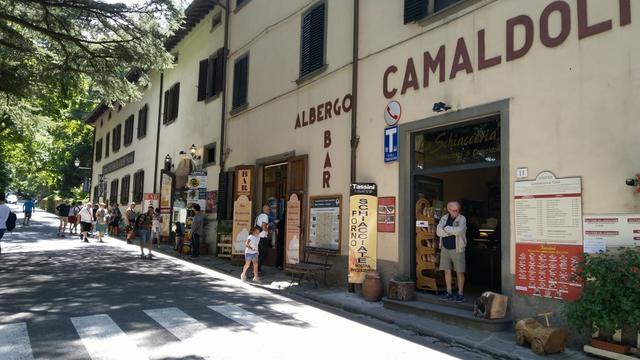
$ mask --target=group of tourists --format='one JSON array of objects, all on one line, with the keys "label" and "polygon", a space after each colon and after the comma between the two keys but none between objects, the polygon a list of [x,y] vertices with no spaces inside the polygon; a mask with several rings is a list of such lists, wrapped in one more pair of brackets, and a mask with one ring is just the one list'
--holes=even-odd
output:
[{"label": "group of tourists", "polygon": [[270,205],[264,205],[262,213],[258,215],[255,222],[245,243],[245,264],[241,276],[240,276],[243,281],[247,281],[247,272],[250,267],[253,266],[253,276],[252,281],[256,283],[261,283],[262,269],[262,264],[264,263],[270,242],[269,236],[272,230],[269,225],[269,214],[271,211]]}]

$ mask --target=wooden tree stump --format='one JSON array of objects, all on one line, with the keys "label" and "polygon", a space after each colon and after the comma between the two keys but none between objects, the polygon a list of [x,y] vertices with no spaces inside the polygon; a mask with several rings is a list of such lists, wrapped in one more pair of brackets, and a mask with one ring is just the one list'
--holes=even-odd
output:
[{"label": "wooden tree stump", "polygon": [[516,324],[516,343],[519,345],[523,345],[527,342],[531,344],[532,351],[537,354],[549,354],[553,353],[564,352],[567,340],[568,340],[568,334],[566,330],[555,328],[546,328],[533,318],[528,318],[518,321]]}]

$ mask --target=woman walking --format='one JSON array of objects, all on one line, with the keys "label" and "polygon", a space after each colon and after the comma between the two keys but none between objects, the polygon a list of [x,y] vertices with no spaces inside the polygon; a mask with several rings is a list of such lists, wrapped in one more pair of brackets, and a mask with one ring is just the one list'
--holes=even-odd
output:
[{"label": "woman walking", "polygon": [[99,208],[96,213],[96,236],[99,242],[103,243],[103,237],[107,230],[107,225],[109,221],[109,215],[105,203],[100,203]]},{"label": "woman walking", "polygon": [[94,220],[92,208],[92,204],[87,202],[86,206],[81,209],[78,215],[80,219],[81,227],[81,238],[84,242],[88,242],[88,233],[91,229],[92,223]]}]

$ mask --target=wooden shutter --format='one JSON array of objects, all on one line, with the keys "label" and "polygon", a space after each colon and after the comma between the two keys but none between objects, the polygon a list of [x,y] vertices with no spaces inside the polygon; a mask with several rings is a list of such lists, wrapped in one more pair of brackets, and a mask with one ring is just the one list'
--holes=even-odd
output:
[{"label": "wooden shutter", "polygon": [[173,100],[172,115],[171,120],[173,120],[177,119],[178,115],[179,101],[180,87],[180,83],[176,83],[173,87]]},{"label": "wooden shutter", "polygon": [[120,199],[120,204],[127,204],[129,201],[130,180],[130,175],[127,175],[122,178],[121,184]]},{"label": "wooden shutter", "polygon": [[215,67],[215,59],[214,55],[211,55],[208,59],[207,67],[206,90],[206,98],[210,98],[214,95]]},{"label": "wooden shutter", "polygon": [[199,67],[198,88],[197,101],[205,100],[207,94],[208,82],[208,74],[209,60],[205,59],[199,62]]},{"label": "wooden shutter", "polygon": [[301,155],[289,159],[288,163],[287,186],[287,193],[289,194],[294,192],[299,193],[305,193],[307,185],[307,163],[308,159],[307,155]]},{"label": "wooden shutter", "polygon": [[[101,160],[102,154],[102,139],[101,139],[97,141],[95,147],[95,161],[98,162]],[[108,134],[107,135],[108,137]]]},{"label": "wooden shutter", "polygon": [[247,100],[248,80],[248,55],[235,62],[234,68],[234,80],[233,99],[233,103],[232,107],[236,108],[245,104]]},{"label": "wooden shutter", "polygon": [[226,52],[224,48],[222,48],[217,51],[216,57],[216,61],[214,69],[214,95],[216,95],[222,91],[223,91],[223,80],[224,64],[226,61]]},{"label": "wooden shutter", "polygon": [[170,121],[169,120],[169,113],[171,104],[170,99],[171,89],[166,90],[164,96],[163,116],[163,124],[165,124]]},{"label": "wooden shutter", "polygon": [[108,133],[106,134],[105,149],[105,158],[109,156],[109,150],[111,145],[110,140],[110,133]]},{"label": "wooden shutter", "polygon": [[139,110],[138,119],[139,117],[137,132],[137,137],[140,138],[146,136],[147,125],[148,105],[149,104],[145,104],[144,107]]},{"label": "wooden shutter", "polygon": [[233,200],[234,171],[228,171],[226,172],[220,172],[219,175],[218,196],[217,205],[217,220],[228,220],[232,218]]},{"label": "wooden shutter", "polygon": [[125,128],[124,145],[129,145],[132,143],[133,135],[134,119],[134,115],[130,115],[125,122]]},{"label": "wooden shutter", "polygon": [[404,24],[410,23],[418,20],[422,19],[427,16],[428,2],[427,0],[404,0]]},{"label": "wooden shutter", "polygon": [[325,4],[321,3],[303,16],[302,23],[302,36],[301,53],[300,76],[306,75],[320,68],[324,65],[325,35]]}]

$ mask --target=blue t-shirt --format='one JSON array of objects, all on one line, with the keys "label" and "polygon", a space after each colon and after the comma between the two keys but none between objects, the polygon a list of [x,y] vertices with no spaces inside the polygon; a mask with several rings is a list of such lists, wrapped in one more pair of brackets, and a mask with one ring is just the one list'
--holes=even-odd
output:
[{"label": "blue t-shirt", "polygon": [[[442,238],[444,248],[449,249],[451,250],[456,248],[456,236],[452,235],[451,236],[447,236]],[[455,219],[450,216],[448,216],[445,227],[448,226],[453,226],[453,223]]]},{"label": "blue t-shirt", "polygon": [[34,204],[31,200],[27,200],[24,204],[24,211],[27,212],[32,212],[33,210]]}]

